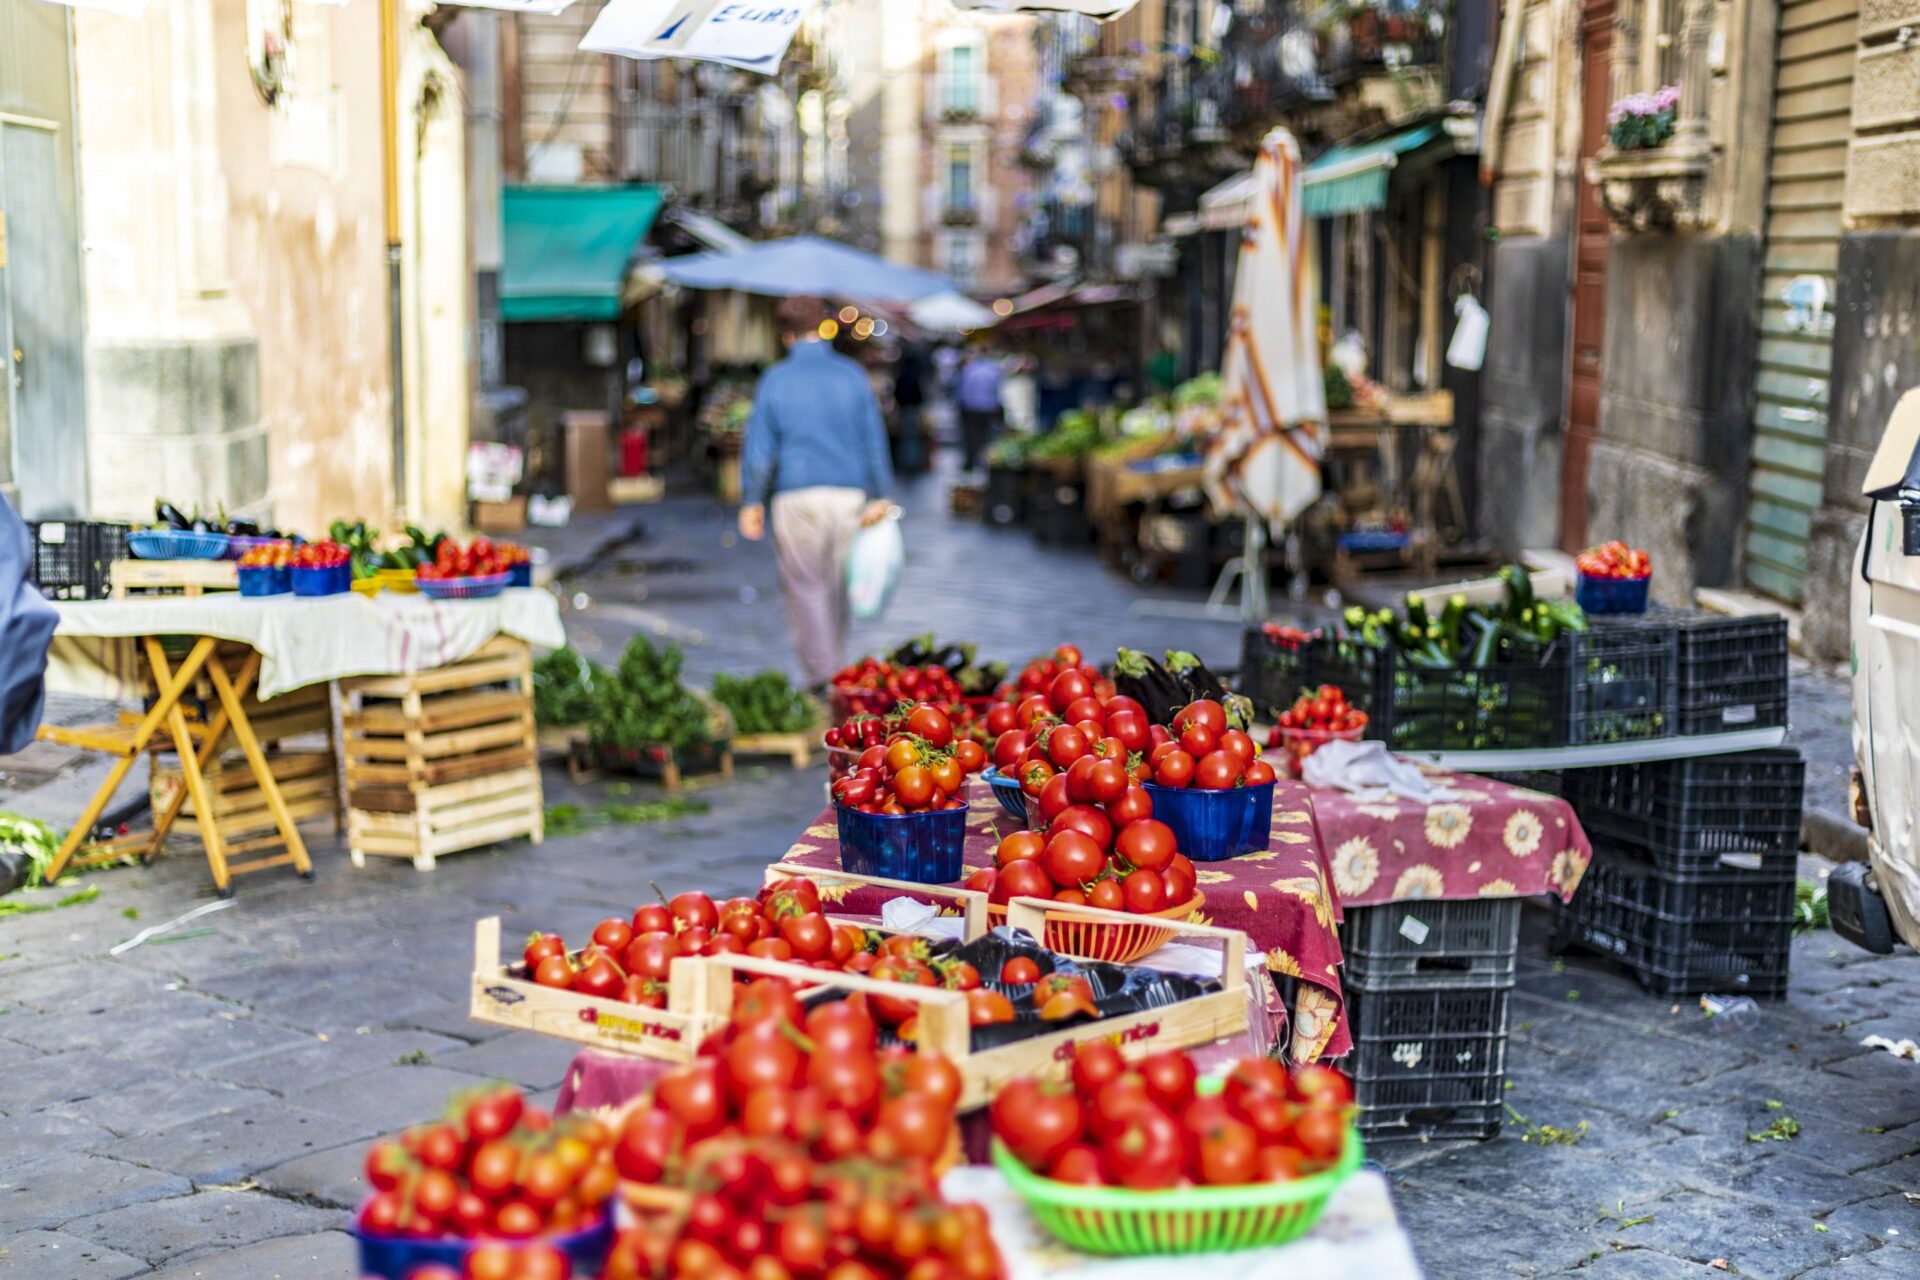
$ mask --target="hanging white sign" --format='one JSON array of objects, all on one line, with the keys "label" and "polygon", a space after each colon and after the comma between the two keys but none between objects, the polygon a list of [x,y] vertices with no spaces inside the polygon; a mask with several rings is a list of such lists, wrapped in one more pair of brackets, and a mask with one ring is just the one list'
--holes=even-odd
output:
[{"label": "hanging white sign", "polygon": [[795,0],[782,4],[727,3],[722,0],[614,0],[603,10],[578,47],[583,51],[618,54],[638,59],[681,58],[714,62],[764,74],[776,72],[793,37],[818,0]]}]

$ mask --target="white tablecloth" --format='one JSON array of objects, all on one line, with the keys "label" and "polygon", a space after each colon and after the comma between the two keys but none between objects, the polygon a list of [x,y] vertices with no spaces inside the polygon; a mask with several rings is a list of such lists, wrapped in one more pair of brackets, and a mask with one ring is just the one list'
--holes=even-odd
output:
[{"label": "white tablecloth", "polygon": [[199,597],[152,597],[54,605],[61,615],[49,656],[47,681],[49,690],[123,701],[139,697],[141,666],[137,639],[150,635],[210,636],[246,644],[263,654],[257,692],[265,700],[305,686],[352,676],[405,674],[437,668],[467,656],[501,633],[543,648],[557,648],[566,642],[556,600],[548,591],[522,587],[485,600],[436,602],[422,595],[383,593],[370,599],[355,593],[309,598],[288,595],[250,598],[227,592]]},{"label": "white tablecloth", "polygon": [[1234,1280],[1423,1280],[1409,1239],[1398,1223],[1384,1176],[1374,1171],[1359,1171],[1339,1192],[1311,1233],[1286,1246],[1241,1252],[1131,1258],[1099,1258],[1077,1253],[1058,1243],[1035,1223],[1023,1204],[993,1167],[962,1165],[947,1173],[941,1187],[951,1201],[978,1201],[990,1211],[994,1236],[1012,1280],[1221,1280],[1229,1275]]}]

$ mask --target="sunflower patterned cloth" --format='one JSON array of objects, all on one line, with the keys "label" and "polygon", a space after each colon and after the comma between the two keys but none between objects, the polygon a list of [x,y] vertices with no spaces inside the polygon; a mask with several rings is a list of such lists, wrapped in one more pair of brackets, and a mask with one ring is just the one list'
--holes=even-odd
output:
[{"label": "sunflower patterned cloth", "polygon": [[1369,801],[1336,789],[1313,789],[1313,812],[1337,897],[1343,907],[1368,906],[1414,898],[1457,899],[1555,894],[1570,900],[1591,858],[1591,844],[1566,800],[1481,777],[1429,771],[1434,780],[1454,794],[1444,803],[1423,804],[1396,797]]},{"label": "sunflower patterned cloth", "polygon": [[[1351,1047],[1338,974],[1342,956],[1336,930],[1339,909],[1332,893],[1306,785],[1285,779],[1277,783],[1269,849],[1226,861],[1196,864],[1198,885],[1206,900],[1195,922],[1240,930],[1265,954],[1273,975],[1296,979],[1289,1040],[1291,1057],[1300,1062],[1347,1054]],[[970,807],[964,862],[968,871],[993,865],[993,849],[1003,835],[1021,828],[994,801],[987,784],[975,777],[967,791]],[[829,807],[810,825],[782,860],[803,867],[840,870],[840,854],[835,815]],[[878,917],[881,904],[892,892],[856,889],[831,904],[836,914]],[[1283,1008],[1276,990],[1268,1007],[1277,1011]]]}]

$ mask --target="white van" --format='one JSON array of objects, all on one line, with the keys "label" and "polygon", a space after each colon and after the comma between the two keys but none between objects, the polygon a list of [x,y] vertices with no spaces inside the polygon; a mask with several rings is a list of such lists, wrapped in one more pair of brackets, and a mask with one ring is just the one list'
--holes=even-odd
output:
[{"label": "white van", "polygon": [[1845,864],[1829,880],[1829,907],[1834,930],[1864,948],[1885,953],[1901,940],[1920,950],[1920,762],[1920,388],[1908,391],[1895,407],[1862,489],[1871,502],[1867,526],[1854,561],[1851,591],[1851,658],[1853,673],[1853,737],[1856,757],[1855,816],[1869,831],[1870,864]]}]

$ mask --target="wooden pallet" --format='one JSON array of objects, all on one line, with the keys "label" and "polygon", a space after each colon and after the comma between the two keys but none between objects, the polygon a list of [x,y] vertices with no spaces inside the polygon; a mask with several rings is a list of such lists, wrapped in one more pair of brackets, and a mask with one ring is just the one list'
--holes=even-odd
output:
[{"label": "wooden pallet", "polygon": [[[275,818],[264,795],[241,754],[236,751],[214,758],[203,772],[221,837],[233,843],[274,828]],[[269,769],[295,823],[332,814],[338,827],[342,820],[336,758],[331,750],[286,750],[268,756]],[[176,760],[157,758],[153,761],[150,785],[151,807],[162,812],[177,793],[185,789],[185,778]],[[181,816],[197,822],[198,814],[190,794],[182,800]]]},{"label": "wooden pallet", "polygon": [[347,783],[349,850],[355,866],[363,866],[367,855],[407,857],[425,871],[440,856],[526,835],[538,844],[544,836],[544,800],[537,761],[530,654],[524,642],[499,636],[463,660],[422,673],[343,680],[342,750]]},{"label": "wooden pallet", "polygon": [[196,598],[208,590],[229,591],[238,590],[237,561],[215,560],[148,560],[126,559],[113,562],[109,567],[110,596],[115,599],[124,598],[131,592],[158,594],[178,594]]},{"label": "wooden pallet", "polygon": [[738,736],[732,740],[731,749],[734,756],[757,756],[766,755],[787,757],[795,769],[805,769],[812,764],[816,753],[823,750],[822,730],[817,727],[808,731],[799,733],[774,733]]},{"label": "wooden pallet", "polygon": [[711,763],[702,759],[697,770],[678,758],[673,748],[662,746],[627,754],[631,757],[623,762],[609,763],[607,755],[582,734],[570,742],[567,765],[570,781],[579,784],[595,781],[610,772],[658,781],[670,793],[732,780],[734,776],[733,750],[730,743],[714,743]]}]

